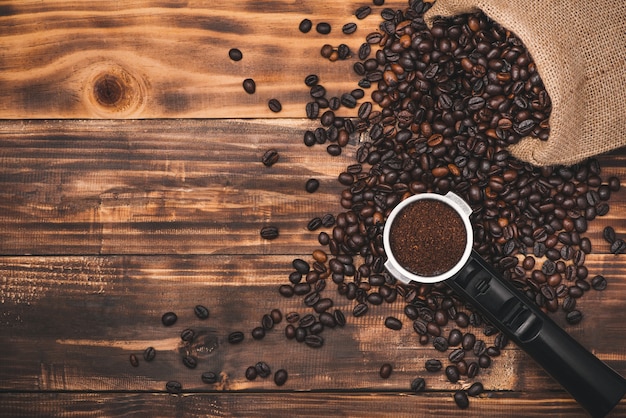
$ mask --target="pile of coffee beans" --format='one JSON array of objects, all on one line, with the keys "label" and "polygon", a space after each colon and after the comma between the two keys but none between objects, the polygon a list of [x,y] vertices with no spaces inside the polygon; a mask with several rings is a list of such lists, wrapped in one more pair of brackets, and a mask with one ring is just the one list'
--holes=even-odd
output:
[{"label": "pile of coffee beans", "polygon": [[[607,280],[600,275],[590,276],[584,258],[592,251],[590,239],[584,236],[590,221],[609,212],[609,196],[621,188],[616,176],[603,181],[597,159],[591,159],[572,166],[536,167],[513,158],[506,147],[530,135],[547,141],[551,103],[532,59],[520,39],[479,12],[438,21],[429,29],[421,15],[431,6],[419,0],[412,0],[405,10],[382,9],[380,30],[367,36],[353,69],[361,78],[358,89],[329,98],[317,75],[311,74],[304,79],[312,97],[305,110],[308,118],[320,118],[321,126],[304,134],[305,146],[326,146],[329,155],[339,155],[348,144],[357,144],[356,159],[337,179],[346,187],[339,198],[345,211],[335,216],[335,222],[317,236],[324,250],[317,250],[310,261],[295,258],[288,283],[278,289],[284,297],[302,296],[304,305],[315,310],[291,334],[320,339],[322,318],[330,305],[327,283],[335,284],[335,294],[354,301],[353,317],[365,315],[372,306],[403,300],[405,313],[420,341],[448,354],[446,367],[437,359],[428,360],[424,370],[430,373],[443,370],[450,383],[477,376],[507,345],[509,340],[443,284],[400,284],[383,269],[386,258],[381,236],[387,216],[396,205],[410,195],[425,192],[445,193],[453,190],[473,207],[474,249],[547,312],[562,312],[571,325],[583,319],[576,301],[590,289],[605,290]],[[469,406],[468,396],[479,396],[484,387],[477,381],[466,391],[457,391],[453,397],[460,409]],[[340,107],[356,108],[365,88],[372,88],[371,100],[359,104],[356,118],[337,117],[334,112]],[[402,329],[402,320],[387,317],[384,325],[393,330]],[[614,238],[611,243],[613,253],[626,251],[626,244]],[[411,383],[412,391],[424,390],[425,380],[420,376]],[[357,18],[364,18],[373,11],[368,5],[356,11]],[[480,338],[467,328],[483,329]],[[370,58],[373,46],[379,48]]]},{"label": "pile of coffee beans", "polygon": [[[348,145],[356,146],[355,159],[337,178],[345,188],[338,197],[344,212],[315,217],[306,226],[309,231],[321,230],[316,237],[321,247],[313,252],[310,259],[294,258],[288,281],[277,289],[284,298],[301,297],[304,311],[285,314],[284,337],[315,349],[324,346],[323,330],[346,326],[347,319],[342,310],[336,308],[333,298],[340,297],[352,302],[352,317],[361,317],[383,303],[404,303],[404,318],[388,317],[380,325],[399,333],[409,327],[421,345],[431,345],[443,357],[426,360],[421,374],[406,385],[413,393],[427,388],[425,376],[441,372],[455,388],[453,399],[460,409],[469,407],[469,397],[481,396],[485,388],[479,381],[457,390],[459,383],[478,377],[508,345],[508,339],[443,284],[399,284],[384,268],[386,256],[381,235],[388,215],[399,202],[411,195],[426,192],[443,193],[454,191],[473,208],[474,249],[546,312],[563,314],[568,323],[576,324],[584,318],[576,303],[589,290],[605,290],[608,281],[602,275],[590,275],[584,261],[593,248],[585,235],[589,222],[608,213],[610,195],[621,188],[616,176],[603,180],[598,160],[591,159],[572,166],[535,167],[512,157],[507,147],[527,136],[548,140],[551,102],[531,57],[520,39],[479,12],[437,21],[429,28],[422,17],[431,5],[420,0],[411,0],[403,11],[384,7],[384,0],[373,0],[382,18],[378,31],[368,34],[358,50],[353,70],[361,78],[353,91],[330,94],[315,73],[303,78],[311,99],[304,109],[307,118],[319,120],[320,126],[303,134],[306,147],[325,146],[329,156],[339,156]],[[262,316],[260,324],[250,332],[254,340],[261,340],[284,319],[280,310],[276,309]],[[348,45],[322,45],[321,56],[331,61],[352,59],[353,55]],[[245,370],[247,380],[270,377],[272,367],[260,361]],[[603,233],[614,254],[626,252],[626,245],[609,226]],[[267,168],[279,162],[278,150],[270,149],[261,157]],[[270,240],[280,237],[277,225],[263,226],[260,237]],[[377,9],[367,4],[354,11],[356,20],[365,19]],[[280,369],[274,373],[274,384],[281,386],[287,382],[287,371]],[[383,363],[379,371],[380,379],[389,379],[395,365]],[[246,335],[240,330],[226,336],[230,344],[242,343]],[[328,22],[315,23],[317,33],[325,35],[333,30]],[[355,117],[340,117],[334,113],[340,108],[356,109]],[[315,24],[306,17],[297,29],[308,34]],[[357,23],[348,22],[341,27],[344,35],[355,34]],[[172,380],[165,386],[170,393],[181,393],[181,384]],[[256,86],[253,79],[244,79],[244,91],[253,95]],[[311,178],[303,189],[313,194],[321,185]],[[271,98],[267,104],[274,113],[281,110],[279,99]],[[164,326],[177,322],[174,312],[163,315]],[[244,58],[240,50],[231,49],[228,56],[235,61]],[[215,383],[217,374],[205,371],[201,380]],[[147,349],[143,359],[153,359],[157,351]],[[183,357],[186,367],[195,367],[194,359]],[[193,342],[194,332],[188,329],[184,336]],[[137,354],[130,357],[131,365],[138,366]],[[372,100],[360,101],[366,97],[366,88]],[[199,318],[206,311],[196,308]]]}]

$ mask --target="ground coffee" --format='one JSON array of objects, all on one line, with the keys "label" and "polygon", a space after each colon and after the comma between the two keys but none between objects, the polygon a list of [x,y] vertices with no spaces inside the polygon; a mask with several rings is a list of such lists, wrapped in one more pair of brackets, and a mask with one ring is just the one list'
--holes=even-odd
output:
[{"label": "ground coffee", "polygon": [[398,262],[408,271],[421,276],[430,277],[438,275],[450,270],[457,264],[463,255],[466,243],[466,233],[463,221],[459,214],[447,204],[433,199],[418,200],[404,208],[396,217],[390,227],[390,248]]}]

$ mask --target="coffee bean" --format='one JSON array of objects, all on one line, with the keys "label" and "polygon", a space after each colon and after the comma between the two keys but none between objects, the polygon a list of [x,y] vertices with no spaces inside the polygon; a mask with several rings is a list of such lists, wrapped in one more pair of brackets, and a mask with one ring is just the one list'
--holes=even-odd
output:
[{"label": "coffee bean", "polygon": [[461,409],[465,409],[469,407],[469,400],[466,392],[462,390],[459,390],[454,393],[454,400],[457,406]]},{"label": "coffee bean", "polygon": [[294,287],[293,287],[289,285],[283,285],[279,286],[279,293],[284,297],[291,297],[293,296],[295,292]]},{"label": "coffee bean", "polygon": [[207,372],[203,372],[201,376],[201,379],[203,383],[208,384],[212,384],[217,383],[218,379],[219,381],[219,377],[215,372],[209,371]]},{"label": "coffee bean", "polygon": [[184,356],[182,360],[183,364],[188,368],[193,369],[197,367],[197,361],[194,357],[190,356]]},{"label": "coffee bean", "polygon": [[255,380],[258,375],[257,371],[255,366],[250,366],[246,369],[245,374],[245,376],[247,380],[251,380],[249,381]]},{"label": "coffee bean", "polygon": [[256,91],[256,85],[255,81],[251,78],[247,78],[243,80],[242,85],[245,92],[249,94],[254,94]]},{"label": "coffee bean", "polygon": [[282,369],[280,369],[275,372],[274,377],[274,381],[277,386],[283,386],[286,382],[288,378],[288,374],[286,370]]},{"label": "coffee bean", "polygon": [[262,238],[268,240],[273,240],[279,237],[279,231],[278,227],[274,226],[266,226],[261,229],[260,234]]},{"label": "coffee bean", "polygon": [[385,326],[390,329],[395,330],[400,330],[402,327],[402,323],[399,319],[390,316],[385,319]]},{"label": "coffee bean", "polygon": [[425,381],[423,378],[419,377],[417,378],[416,378],[411,382],[410,387],[411,391],[418,393],[424,391],[426,386]]},{"label": "coffee bean", "polygon": [[242,53],[239,49],[235,48],[231,48],[228,53],[231,60],[235,61],[239,61],[243,58],[243,54]]},{"label": "coffee bean", "polygon": [[450,365],[445,368],[445,373],[446,377],[451,383],[455,383],[459,380],[460,376],[459,371],[457,367],[453,365]]},{"label": "coffee bean", "polygon": [[342,28],[342,32],[345,34],[350,34],[354,33],[357,29],[357,24],[352,22],[349,22],[351,23],[344,24]]},{"label": "coffee bean", "polygon": [[156,350],[152,347],[148,347],[144,350],[143,355],[143,357],[145,361],[149,362],[153,361],[156,355]]},{"label": "coffee bean", "polygon": [[434,348],[438,351],[443,352],[447,351],[447,350],[449,346],[447,339],[441,336],[438,336],[433,339],[433,344]]},{"label": "coffee bean", "polygon": [[303,33],[308,33],[312,28],[312,21],[309,19],[306,18],[302,20],[299,25],[299,30]]},{"label": "coffee bean", "polygon": [[371,14],[372,10],[371,7],[367,6],[361,6],[355,11],[355,15],[357,19],[361,20],[364,19]]},{"label": "coffee bean", "polygon": [[265,328],[261,326],[262,327],[255,327],[251,332],[251,336],[256,340],[260,340],[264,338],[266,333],[266,332]]},{"label": "coffee bean", "polygon": [[614,228],[610,226],[606,226],[603,230],[603,237],[609,244],[613,244],[615,242],[616,238],[616,234]]},{"label": "coffee bean", "polygon": [[268,106],[271,111],[275,113],[277,113],[281,111],[282,110],[282,106],[279,100],[274,98],[273,98],[268,101]]},{"label": "coffee bean", "polygon": [[476,397],[483,393],[484,392],[484,388],[482,383],[480,382],[474,382],[467,390],[467,394],[470,396]]},{"label": "coffee bean", "polygon": [[620,254],[626,252],[626,243],[623,239],[619,238],[618,238],[611,244],[610,248],[610,252],[615,255]]},{"label": "coffee bean", "polygon": [[575,325],[579,323],[582,320],[583,316],[581,311],[576,309],[574,309],[566,314],[566,321],[571,325]]},{"label": "coffee bean", "polygon": [[345,326],[346,322],[345,316],[344,315],[342,311],[338,309],[336,309],[333,313],[333,315],[338,326],[342,327]]},{"label": "coffee bean", "polygon": [[130,364],[134,367],[138,367],[139,365],[139,361],[136,355],[134,354],[130,354],[129,358]]},{"label": "coffee bean", "polygon": [[175,324],[177,320],[177,315],[173,312],[166,312],[166,313],[162,315],[161,322],[162,320],[163,325],[167,326],[171,326]]},{"label": "coffee bean", "polygon": [[171,394],[180,394],[182,391],[182,384],[176,381],[168,381],[166,384],[166,391]]},{"label": "coffee bean", "polygon": [[236,344],[241,343],[244,339],[244,333],[240,331],[233,331],[235,332],[231,332],[228,336],[228,342],[231,344]]},{"label": "coffee bean", "polygon": [[307,335],[305,338],[304,343],[308,346],[312,348],[319,348],[323,346],[324,342],[324,338],[318,335]]},{"label": "coffee bean", "polygon": [[448,338],[448,342],[449,346],[453,346],[451,347],[458,346],[463,340],[463,334],[457,329],[452,329],[449,334]]},{"label": "coffee bean", "polygon": [[261,361],[256,363],[254,367],[259,377],[264,378],[268,378],[271,374],[271,369],[269,365],[265,362]]},{"label": "coffee bean", "polygon": [[353,315],[354,317],[358,317],[362,316],[366,314],[368,310],[368,305],[367,305],[363,303],[358,303],[353,309]]},{"label": "coffee bean", "polygon": [[183,330],[180,335],[182,341],[188,343],[192,342],[195,337],[195,331],[191,329],[188,328]]},{"label": "coffee bean", "polygon": [[388,363],[384,363],[380,368],[379,372],[379,376],[383,379],[388,379],[391,375],[393,370],[393,366],[392,365]]},{"label": "coffee bean", "polygon": [[604,276],[600,275],[595,275],[597,276],[594,276],[591,282],[591,287],[596,290],[601,291],[601,290],[605,290],[607,286],[607,282]]},{"label": "coffee bean", "polygon": [[441,370],[442,366],[442,364],[440,360],[434,359],[430,359],[425,361],[425,369],[430,372],[436,372]]},{"label": "coffee bean", "polygon": [[316,119],[319,115],[320,108],[318,103],[314,101],[312,102],[307,103],[305,107],[306,117],[310,119]]},{"label": "coffee bean", "polygon": [[197,317],[202,320],[207,319],[208,319],[209,315],[209,309],[202,305],[196,305],[194,308],[194,312]]},{"label": "coffee bean", "polygon": [[321,22],[316,25],[316,31],[321,34],[326,35],[330,33],[331,31],[331,26],[329,23],[325,22]]},{"label": "coffee bean", "polygon": [[279,160],[280,156],[277,150],[275,149],[268,149],[264,154],[262,158],[262,162],[266,167],[270,167],[275,164]]},{"label": "coffee bean", "polygon": [[312,178],[308,180],[307,181],[305,185],[305,190],[309,193],[313,193],[319,189],[320,184],[319,180],[315,179],[316,178]]}]

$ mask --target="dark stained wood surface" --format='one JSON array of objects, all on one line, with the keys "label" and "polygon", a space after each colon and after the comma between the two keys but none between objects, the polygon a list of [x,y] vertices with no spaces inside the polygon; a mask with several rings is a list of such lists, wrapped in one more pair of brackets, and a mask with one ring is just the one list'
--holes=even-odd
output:
[{"label": "dark stained wood surface", "polygon": [[[331,284],[325,292],[347,315],[346,328],[325,330],[326,345],[316,350],[283,338],[284,320],[261,341],[253,341],[249,332],[271,308],[308,313],[299,298],[281,298],[276,289],[287,280],[295,256],[310,260],[312,251],[319,248],[317,233],[305,229],[310,218],[340,211],[338,174],[354,161],[355,142],[339,157],[330,157],[322,147],[305,148],[301,134],[317,124],[302,118],[308,90],[301,81],[310,71],[321,74],[327,88],[340,93],[355,87],[349,69],[354,61],[330,63],[318,57],[321,44],[348,40],[354,49],[377,24],[376,13],[359,23],[359,32],[347,38],[338,31],[362,2],[341,2],[97,2],[14,2],[0,6],[0,88],[0,237],[0,416],[436,416],[586,416],[579,406],[521,351],[510,345],[479,378],[488,391],[463,412],[454,405],[452,392],[472,382],[448,383],[441,373],[429,374],[423,369],[425,359],[445,357],[429,346],[420,346],[408,320],[400,332],[384,328],[385,316],[403,317],[401,301],[372,308],[365,317],[352,318],[353,303],[340,298]],[[619,372],[626,375],[626,309],[626,256],[612,256],[600,233],[607,224],[626,236],[626,188],[612,196],[610,214],[589,224],[594,251],[585,262],[591,274],[604,274],[610,282],[605,292],[590,291],[578,302],[586,317],[578,326],[566,326],[561,312],[554,316],[576,339]],[[111,107],[93,100],[94,82],[101,74],[124,80],[124,98]],[[260,360],[289,371],[289,381],[279,388],[269,379],[245,380],[244,369]],[[190,370],[181,365],[180,331],[188,326],[198,331],[198,368]],[[626,150],[600,157],[604,178],[615,175],[626,183]],[[298,35],[297,24],[304,17],[334,23],[331,37]],[[243,77],[252,75],[259,82],[258,94],[249,97],[239,88]],[[280,238],[270,242],[259,238],[260,226],[271,224],[280,227]],[[280,161],[269,169],[259,159],[270,146],[280,152]],[[408,390],[412,378],[425,376],[429,390],[416,396]],[[284,111],[277,115],[267,111],[266,100],[275,94],[284,103]],[[160,315],[169,310],[179,313],[179,322],[169,329],[160,324]],[[165,382],[174,379],[183,383],[184,393],[176,397],[165,392]],[[210,319],[200,322],[191,311],[198,302],[210,307]],[[241,345],[229,345],[225,339],[232,330],[243,330],[247,337]],[[200,373],[210,370],[221,373],[219,384],[202,384]],[[245,60],[235,64],[226,57],[230,46],[241,47]],[[377,373],[383,362],[394,363],[392,378],[382,381]],[[322,187],[312,195],[303,190],[307,178],[319,178]],[[157,348],[157,358],[148,364],[140,356],[148,345]],[[136,369],[127,360],[132,352],[141,358]],[[611,415],[626,416],[625,401]],[[389,7],[404,7],[404,2],[386,2]]]}]

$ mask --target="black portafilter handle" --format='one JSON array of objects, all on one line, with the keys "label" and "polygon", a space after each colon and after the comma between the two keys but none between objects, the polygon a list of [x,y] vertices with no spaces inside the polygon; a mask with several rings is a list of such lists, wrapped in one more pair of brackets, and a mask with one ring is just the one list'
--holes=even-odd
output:
[{"label": "black portafilter handle", "polygon": [[549,374],[559,383],[594,417],[605,417],[620,401],[626,392],[626,380],[581,345],[551,319],[510,282],[503,278],[473,250],[469,260],[459,273],[445,281],[451,287],[511,340],[527,353]]}]

